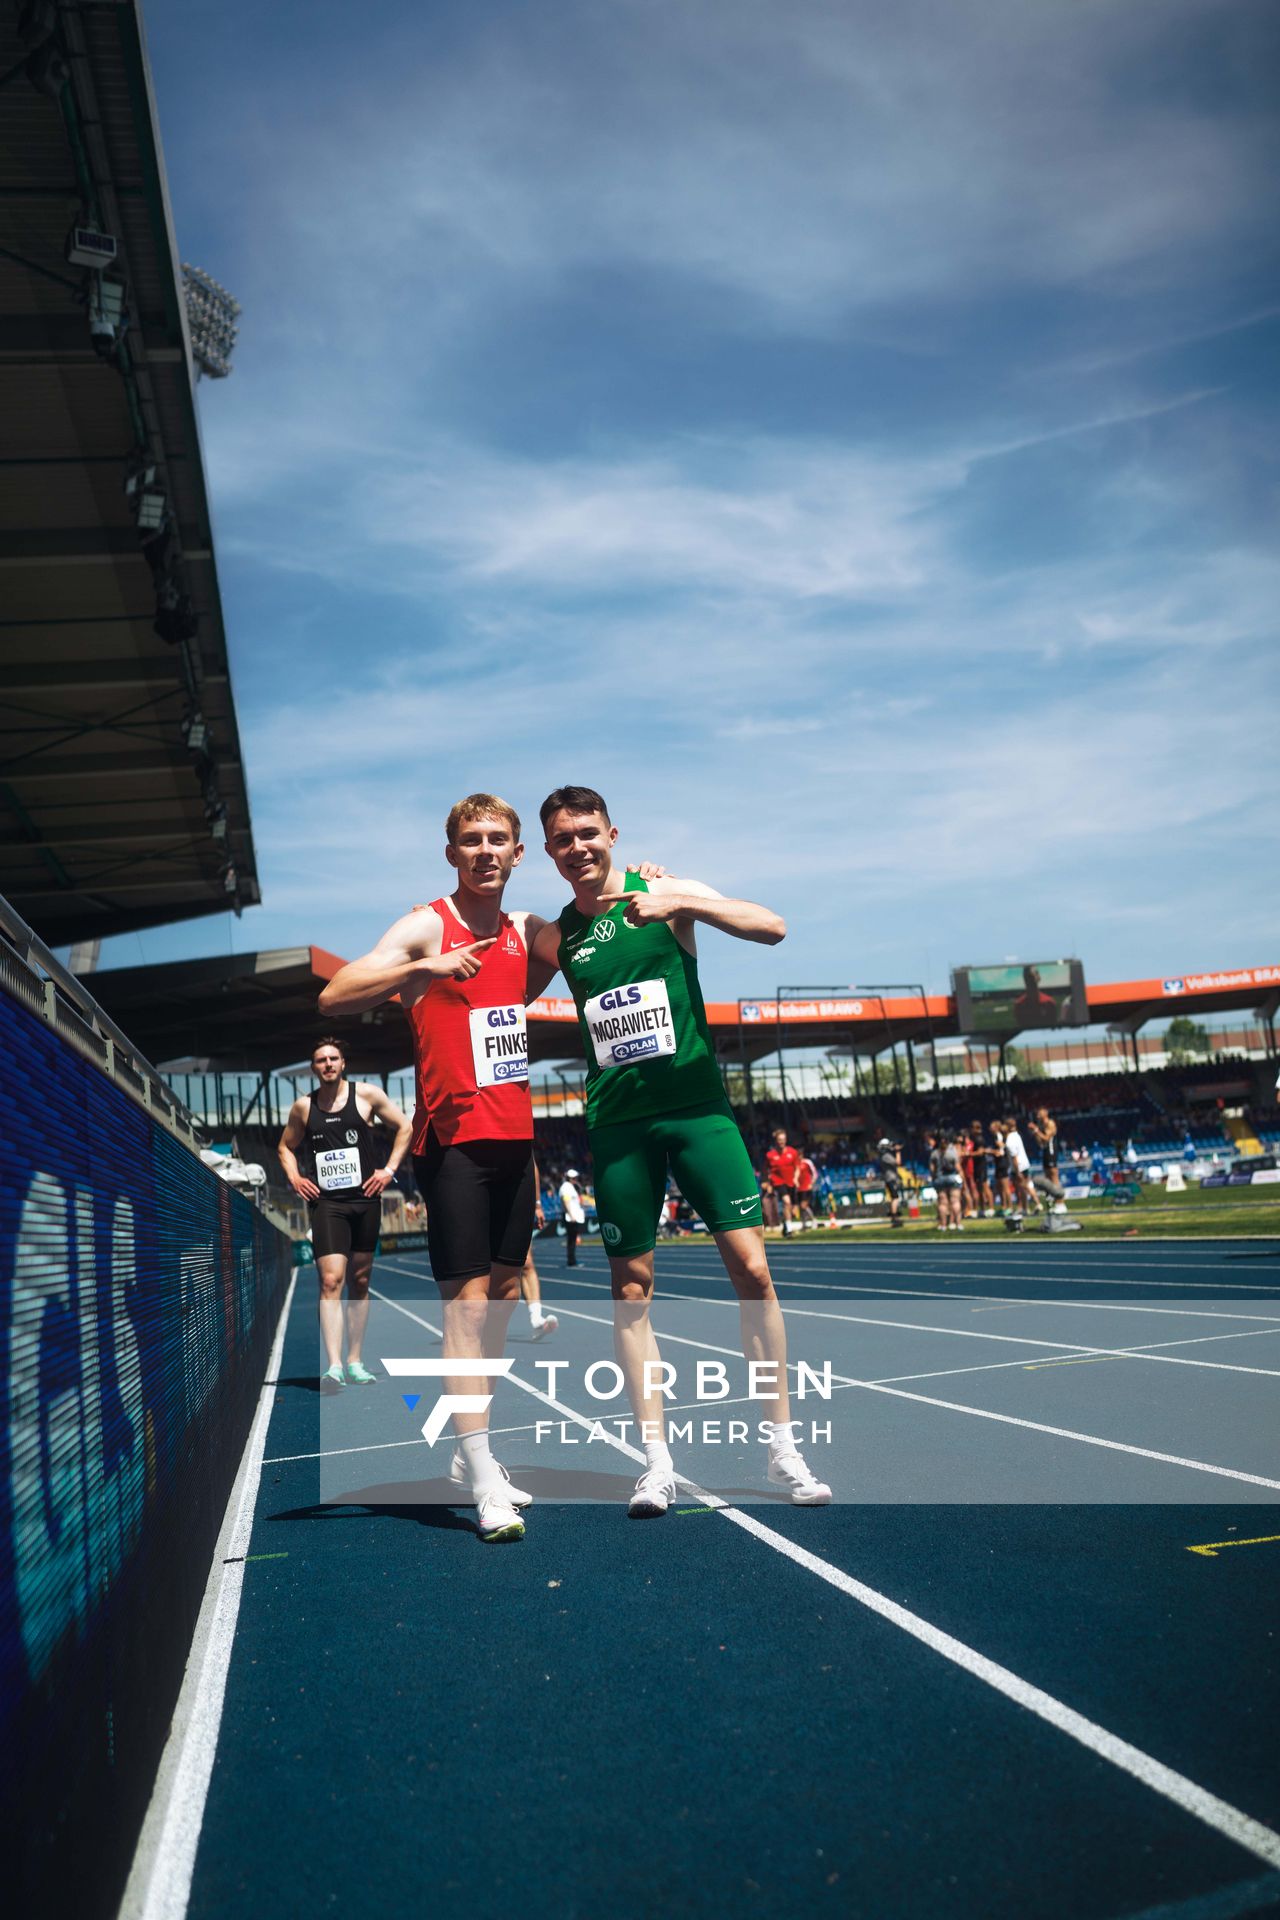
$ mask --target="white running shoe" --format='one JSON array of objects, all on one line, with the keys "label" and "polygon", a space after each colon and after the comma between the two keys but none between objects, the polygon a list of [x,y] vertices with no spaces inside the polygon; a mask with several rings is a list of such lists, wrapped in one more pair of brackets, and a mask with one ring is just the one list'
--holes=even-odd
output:
[{"label": "white running shoe", "polygon": [[[503,1464],[495,1460],[494,1464],[502,1483],[499,1491],[503,1499],[515,1508],[527,1507],[533,1503],[533,1494],[513,1485],[507,1470]],[[464,1457],[460,1451],[455,1450],[450,1463],[449,1477],[454,1486],[465,1492],[470,1500],[474,1501],[471,1483]]]},{"label": "white running shoe", "polygon": [[674,1476],[670,1465],[657,1465],[647,1469],[637,1482],[628,1507],[629,1517],[636,1518],[660,1517],[666,1513],[677,1492]]},{"label": "white running shoe", "polygon": [[537,1324],[532,1327],[532,1338],[536,1342],[556,1333],[558,1329],[558,1320],[556,1316],[548,1314]]},{"label": "white running shoe", "polygon": [[788,1489],[793,1504],[806,1505],[820,1505],[829,1503],[833,1497],[831,1487],[818,1480],[797,1451],[783,1456],[770,1455],[767,1474],[769,1484]]},{"label": "white running shoe", "polygon": [[519,1513],[506,1497],[506,1489],[490,1489],[481,1495],[477,1502],[477,1530],[482,1541],[490,1543],[519,1540],[525,1535],[525,1524]]}]

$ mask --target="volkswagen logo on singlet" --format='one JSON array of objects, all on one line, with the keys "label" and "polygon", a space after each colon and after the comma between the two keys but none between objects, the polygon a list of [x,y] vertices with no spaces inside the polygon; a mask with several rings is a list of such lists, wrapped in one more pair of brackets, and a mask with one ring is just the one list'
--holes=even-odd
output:
[{"label": "volkswagen logo on singlet", "polygon": [[345,1132],[345,1139],[348,1144],[353,1145],[358,1144],[358,1132],[353,1128],[348,1128]]},{"label": "volkswagen logo on singlet", "polygon": [[615,923],[610,919],[604,918],[597,921],[591,929],[591,937],[602,943],[606,943],[612,940],[616,931]]}]

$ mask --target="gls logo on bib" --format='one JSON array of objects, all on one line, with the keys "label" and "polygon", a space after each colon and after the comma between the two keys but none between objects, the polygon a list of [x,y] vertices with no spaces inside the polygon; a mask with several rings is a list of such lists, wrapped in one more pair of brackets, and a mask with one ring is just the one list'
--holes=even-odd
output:
[{"label": "gls logo on bib", "polygon": [[528,1081],[528,1043],[525,1010],[521,1004],[471,1009],[469,1015],[470,1034],[477,1089],[513,1081]]}]

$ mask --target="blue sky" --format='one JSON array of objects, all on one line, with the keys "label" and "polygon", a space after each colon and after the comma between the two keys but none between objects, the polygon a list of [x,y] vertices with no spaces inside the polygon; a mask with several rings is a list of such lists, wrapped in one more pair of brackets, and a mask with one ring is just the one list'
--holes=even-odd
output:
[{"label": "blue sky", "polygon": [[[102,964],[308,942],[355,954],[406,906],[443,890],[442,819],[468,789],[495,788],[531,819],[550,785],[586,780],[608,795],[626,850],[780,908],[792,929],[781,953],[705,937],[703,981],[716,998],[797,982],[945,980],[951,963],[1079,952],[1094,980],[1275,961],[1278,692],[1276,102],[1280,21],[1267,5],[790,0],[485,0],[148,1],[148,33],[180,248],[235,291],[245,310],[233,378],[200,390],[220,567],[265,907],[108,944]],[[535,828],[508,902],[553,912],[563,897]]]}]

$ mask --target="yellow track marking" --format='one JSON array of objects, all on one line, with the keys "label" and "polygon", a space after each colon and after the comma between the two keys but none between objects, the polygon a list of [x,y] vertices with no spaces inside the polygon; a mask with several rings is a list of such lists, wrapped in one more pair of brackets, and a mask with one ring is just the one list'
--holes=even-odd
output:
[{"label": "yellow track marking", "polygon": [[1221,1548],[1280,1542],[1280,1535],[1255,1537],[1250,1539],[1187,1546],[1186,1551],[1205,1557],[1216,1557]]}]

